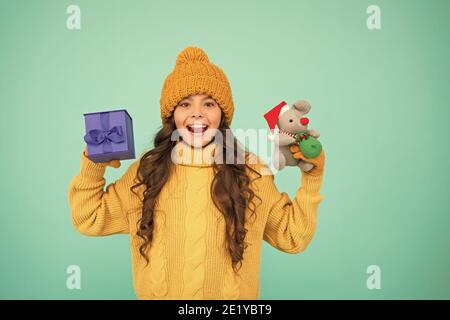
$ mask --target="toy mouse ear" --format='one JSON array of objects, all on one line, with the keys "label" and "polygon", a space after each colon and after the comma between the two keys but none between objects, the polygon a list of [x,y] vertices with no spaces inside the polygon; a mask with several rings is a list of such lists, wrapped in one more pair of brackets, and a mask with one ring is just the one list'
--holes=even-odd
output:
[{"label": "toy mouse ear", "polygon": [[308,113],[310,111],[311,107],[310,103],[308,101],[304,100],[298,100],[293,104],[293,108],[294,108],[303,113],[304,114]]}]

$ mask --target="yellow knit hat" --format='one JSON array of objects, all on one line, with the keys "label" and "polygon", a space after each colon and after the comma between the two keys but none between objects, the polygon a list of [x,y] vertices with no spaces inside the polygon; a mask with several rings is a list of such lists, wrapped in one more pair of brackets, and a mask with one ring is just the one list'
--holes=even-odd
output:
[{"label": "yellow knit hat", "polygon": [[224,112],[226,121],[230,126],[234,111],[234,105],[230,85],[228,80],[221,68],[214,64],[210,63],[207,55],[202,49],[194,47],[187,47],[179,53],[173,70],[166,78],[163,85],[160,101],[161,114],[161,118],[164,123],[171,115],[174,109],[180,101],[188,96],[198,94],[207,94],[214,98]]}]

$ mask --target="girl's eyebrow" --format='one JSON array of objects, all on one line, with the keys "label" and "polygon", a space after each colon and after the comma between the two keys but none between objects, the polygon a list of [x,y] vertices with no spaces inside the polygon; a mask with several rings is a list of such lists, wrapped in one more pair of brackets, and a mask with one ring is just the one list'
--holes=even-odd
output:
[{"label": "girl's eyebrow", "polygon": [[209,96],[209,97],[204,98],[203,101],[207,101],[210,100],[215,103],[217,104],[217,103],[214,98],[213,98]]},{"label": "girl's eyebrow", "polygon": [[[190,97],[188,97],[183,99],[178,103],[181,103],[187,101],[192,101],[192,98]],[[207,97],[202,98],[202,101],[210,99],[214,101],[215,103],[215,101],[211,96],[207,96]]]}]

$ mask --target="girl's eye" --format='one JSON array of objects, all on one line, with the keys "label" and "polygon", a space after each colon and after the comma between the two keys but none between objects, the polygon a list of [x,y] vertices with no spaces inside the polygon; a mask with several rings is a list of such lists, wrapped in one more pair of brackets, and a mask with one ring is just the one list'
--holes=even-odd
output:
[{"label": "girl's eye", "polygon": [[179,106],[183,107],[187,107],[189,104],[186,102],[182,102],[184,103],[180,103]]},{"label": "girl's eye", "polygon": [[209,107],[213,107],[216,105],[212,102],[206,102],[206,105]]}]

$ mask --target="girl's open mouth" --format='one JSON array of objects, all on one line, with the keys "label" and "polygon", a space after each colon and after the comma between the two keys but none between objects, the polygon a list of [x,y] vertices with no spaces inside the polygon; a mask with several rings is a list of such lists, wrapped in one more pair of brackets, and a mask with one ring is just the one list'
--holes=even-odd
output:
[{"label": "girl's open mouth", "polygon": [[186,126],[189,131],[194,134],[203,134],[208,128],[208,126],[206,125],[188,125]]}]

